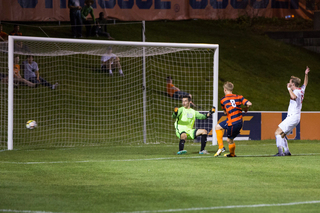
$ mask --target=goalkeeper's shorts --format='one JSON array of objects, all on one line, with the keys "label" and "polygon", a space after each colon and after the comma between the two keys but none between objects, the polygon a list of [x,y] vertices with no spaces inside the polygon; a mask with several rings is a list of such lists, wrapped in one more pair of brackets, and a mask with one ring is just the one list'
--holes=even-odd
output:
[{"label": "goalkeeper's shorts", "polygon": [[180,137],[182,133],[186,133],[187,135],[187,139],[195,139],[196,137],[196,133],[197,129],[183,128],[182,126],[178,126],[178,128],[176,128],[176,134],[179,139],[180,139]]}]

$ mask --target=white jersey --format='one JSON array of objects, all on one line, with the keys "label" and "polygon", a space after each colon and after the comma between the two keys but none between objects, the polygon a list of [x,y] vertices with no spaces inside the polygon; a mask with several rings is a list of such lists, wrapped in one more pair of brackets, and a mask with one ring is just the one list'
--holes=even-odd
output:
[{"label": "white jersey", "polygon": [[38,64],[35,62],[33,60],[31,64],[28,63],[28,61],[24,61],[23,63],[24,73],[24,77],[27,81],[28,80],[33,77],[37,77],[35,72],[38,71],[39,71]]},{"label": "white jersey", "polygon": [[294,99],[296,100],[290,99],[290,101],[288,109],[288,115],[292,115],[299,114],[300,116],[302,107],[302,102],[304,98],[305,89],[305,85],[301,85],[303,86],[300,88],[295,89],[293,92],[296,96],[298,98]]},{"label": "white jersey", "polygon": [[[111,59],[116,59],[116,55],[112,53],[111,54],[107,54],[101,57],[101,62],[106,62]],[[110,63],[113,64],[113,62]]]}]

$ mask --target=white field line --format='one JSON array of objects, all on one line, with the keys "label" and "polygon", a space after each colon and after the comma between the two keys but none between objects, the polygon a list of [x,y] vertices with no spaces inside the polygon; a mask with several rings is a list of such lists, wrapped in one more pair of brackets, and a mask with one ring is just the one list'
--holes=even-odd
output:
[{"label": "white field line", "polygon": [[298,202],[287,203],[269,204],[265,204],[245,205],[237,205],[227,206],[207,207],[192,208],[178,209],[169,209],[159,210],[143,211],[123,212],[116,212],[119,213],[152,213],[171,212],[176,212],[195,211],[212,210],[223,209],[227,209],[246,208],[251,208],[264,207],[283,206],[301,205],[308,204],[316,204],[320,203],[320,200],[316,201],[312,201]]},{"label": "white field line", "polygon": [[[93,160],[73,161],[51,161],[45,162],[47,161],[39,162],[18,162],[4,161],[0,161],[0,164],[20,164],[24,165],[37,164],[63,164],[82,163],[96,163],[115,162],[128,162],[133,161],[131,162],[138,161],[151,161],[170,160],[189,159],[209,158],[214,158],[213,154],[209,156],[205,155],[206,156],[200,155],[202,156],[179,157],[175,157],[157,158],[134,159],[111,160]],[[273,157],[273,155],[270,155],[266,154],[264,155],[242,155],[237,157]],[[296,156],[305,156],[320,155],[320,153],[309,153],[305,154],[297,154]],[[281,157],[283,158],[287,158],[294,157],[295,155],[291,156]],[[216,158],[226,158],[222,156],[218,157]],[[281,158],[280,156],[276,158]]]}]

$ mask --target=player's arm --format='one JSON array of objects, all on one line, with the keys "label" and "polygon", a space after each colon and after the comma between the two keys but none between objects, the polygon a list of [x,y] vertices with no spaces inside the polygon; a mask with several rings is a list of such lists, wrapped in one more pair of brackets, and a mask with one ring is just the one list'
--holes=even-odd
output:
[{"label": "player's arm", "polygon": [[195,118],[197,119],[204,120],[202,119],[207,119],[207,114],[202,114],[197,111],[195,111]]},{"label": "player's arm", "polygon": [[310,71],[309,67],[307,65],[305,72],[304,85],[306,87],[308,83],[308,74]]},{"label": "player's arm", "polygon": [[209,117],[214,113],[215,113],[216,109],[215,106],[213,106],[206,115],[207,119]]},{"label": "player's arm", "polygon": [[35,71],[37,78],[38,82],[40,80],[39,77],[40,77],[39,72],[39,70],[38,70],[36,71]]},{"label": "player's arm", "polygon": [[241,109],[246,113],[252,105],[252,103],[251,102],[247,100],[245,104],[244,103],[245,107],[246,108]]},{"label": "player's arm", "polygon": [[174,113],[173,111],[172,118],[175,119],[179,116],[178,115],[182,114],[181,113],[181,109],[175,106],[174,109]]},{"label": "player's arm", "polygon": [[287,87],[288,91],[291,99],[296,100],[297,96],[296,95],[291,88],[291,84],[289,83],[288,82]]}]

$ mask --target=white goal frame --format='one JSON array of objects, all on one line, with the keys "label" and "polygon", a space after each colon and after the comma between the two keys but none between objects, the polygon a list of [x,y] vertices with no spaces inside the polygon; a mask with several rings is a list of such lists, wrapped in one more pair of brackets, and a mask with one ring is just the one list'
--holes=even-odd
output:
[{"label": "white goal frame", "polygon": [[[219,70],[219,44],[206,44],[184,43],[172,43],[150,42],[138,42],[116,41],[86,40],[88,39],[74,39],[52,38],[33,37],[21,36],[9,36],[8,41],[8,67],[9,71],[8,76],[8,133],[7,142],[8,150],[13,150],[13,111],[14,73],[14,45],[15,41],[38,41],[42,42],[63,43],[94,44],[104,44],[126,46],[155,47],[165,47],[188,48],[214,49],[213,72],[213,89],[214,87],[213,96],[213,104],[216,108],[216,113],[213,114],[212,133],[212,145],[217,145],[216,134],[214,130],[216,123],[217,125],[218,112],[218,88]],[[143,87],[146,88],[146,84],[145,55],[145,51],[143,51]],[[143,111],[144,115],[146,115],[146,91],[144,88],[143,95]],[[143,140],[146,144],[146,138],[147,134],[146,129],[146,116],[144,118]]]}]

